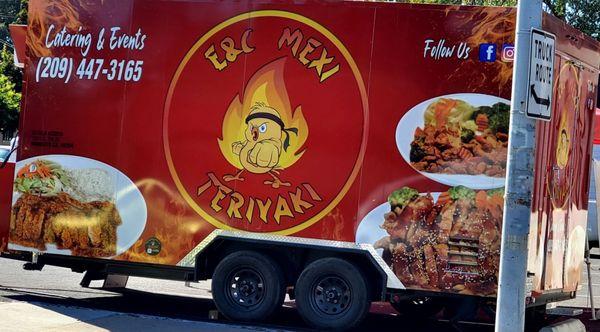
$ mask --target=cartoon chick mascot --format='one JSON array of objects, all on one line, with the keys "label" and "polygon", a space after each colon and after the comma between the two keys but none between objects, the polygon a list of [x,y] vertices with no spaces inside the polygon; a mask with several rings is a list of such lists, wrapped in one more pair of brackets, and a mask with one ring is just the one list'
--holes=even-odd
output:
[{"label": "cartoon chick mascot", "polygon": [[278,188],[282,186],[290,186],[290,182],[282,182],[277,176],[280,167],[278,167],[282,150],[286,151],[290,144],[290,132],[298,135],[298,128],[286,128],[277,110],[261,102],[257,102],[250,110],[249,114],[245,120],[247,127],[244,133],[245,140],[232,143],[232,152],[239,156],[243,169],[234,175],[227,175],[224,177],[225,181],[239,180],[243,182],[244,178],[239,177],[244,170],[257,174],[262,174],[267,173],[274,179],[264,181],[264,184],[270,185],[274,188]]}]

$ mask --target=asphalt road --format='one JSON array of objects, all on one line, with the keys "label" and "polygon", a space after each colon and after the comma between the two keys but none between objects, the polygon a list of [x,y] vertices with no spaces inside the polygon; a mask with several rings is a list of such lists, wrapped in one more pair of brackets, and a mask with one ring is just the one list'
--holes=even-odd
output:
[{"label": "asphalt road", "polygon": [[[84,320],[90,313],[88,309],[96,311],[107,311],[128,314],[130,318],[142,315],[174,320],[183,320],[197,323],[196,328],[202,330],[215,330],[214,322],[229,329],[306,331],[310,330],[304,323],[293,307],[293,301],[287,301],[283,308],[266,324],[251,325],[234,323],[220,318],[216,320],[209,319],[209,314],[216,309],[210,297],[210,286],[209,282],[193,283],[187,288],[183,282],[178,282],[140,278],[130,278],[127,286],[128,290],[123,293],[115,293],[97,289],[86,289],[78,286],[82,275],[63,268],[47,266],[41,271],[26,271],[22,269],[22,262],[4,259],[0,259],[0,309],[3,302],[19,302],[32,303],[39,307],[57,311],[72,318]],[[375,328],[379,331],[398,331],[399,326],[408,331],[448,331],[457,330],[447,322],[432,320],[417,320],[399,315],[381,314],[389,310],[385,304],[373,304],[372,311],[358,331]],[[493,331],[491,325],[474,325],[461,323],[458,330],[463,331]],[[101,286],[98,281],[91,286]]]},{"label": "asphalt road", "polygon": [[[231,322],[219,317],[215,320],[208,318],[216,309],[210,297],[210,286],[209,282],[193,283],[188,287],[182,282],[178,282],[140,278],[130,278],[125,292],[117,293],[96,289],[81,288],[79,284],[82,274],[74,273],[67,269],[48,266],[41,271],[26,271],[21,268],[24,263],[0,258],[0,308],[8,303],[17,315],[19,310],[25,310],[23,324],[33,324],[36,315],[44,315],[31,312],[31,306],[59,314],[66,320],[86,323],[84,329],[79,325],[72,325],[72,330],[130,330],[132,323],[141,328],[141,323],[146,324],[144,330],[162,330],[165,326],[176,327],[181,330],[240,331],[256,330],[261,331],[306,331],[310,330],[304,323],[293,306],[293,301],[287,301],[283,308],[266,324],[240,324]],[[364,323],[356,330],[399,331],[494,331],[491,324],[482,324],[460,323],[453,325],[448,322],[434,319],[419,320],[396,314],[390,314],[388,304],[376,303]],[[0,331],[7,330],[2,328],[2,314],[18,322],[18,317],[7,311],[0,309]],[[99,287],[101,283],[97,282],[91,285]],[[21,304],[30,306],[19,309]],[[112,317],[109,325],[106,317]]]}]

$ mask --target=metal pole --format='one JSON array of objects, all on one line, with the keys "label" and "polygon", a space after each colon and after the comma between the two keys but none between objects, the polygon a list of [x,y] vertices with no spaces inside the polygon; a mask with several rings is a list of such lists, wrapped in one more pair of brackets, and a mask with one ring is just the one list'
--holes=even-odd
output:
[{"label": "metal pole", "polygon": [[527,250],[533,182],[535,131],[535,120],[526,117],[525,103],[528,98],[528,82],[531,27],[541,28],[542,0],[519,0],[517,7],[517,19],[515,47],[516,52],[513,73],[513,79],[511,103],[510,130],[508,146],[509,151],[507,165],[506,186],[500,260],[496,317],[495,331],[506,332],[524,331],[525,313],[525,286],[527,270]]},{"label": "metal pole", "polygon": [[591,268],[590,251],[588,238],[586,236],[585,251],[585,263],[587,267],[588,287],[589,296],[590,300],[590,305],[592,313],[592,320],[597,320],[595,307],[594,302],[593,287],[592,283]]}]

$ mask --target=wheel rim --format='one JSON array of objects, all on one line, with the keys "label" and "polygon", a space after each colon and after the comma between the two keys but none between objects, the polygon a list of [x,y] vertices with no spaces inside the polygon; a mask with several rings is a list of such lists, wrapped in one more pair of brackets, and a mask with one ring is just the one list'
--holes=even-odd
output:
[{"label": "wheel rim", "polygon": [[311,289],[311,305],[314,310],[326,315],[339,315],[345,312],[349,308],[352,298],[352,294],[351,289],[346,281],[342,278],[336,275],[327,275],[316,280]]},{"label": "wheel rim", "polygon": [[227,296],[230,301],[244,309],[251,309],[259,304],[263,301],[265,292],[265,284],[262,275],[258,272],[249,268],[241,268],[233,271],[229,274],[227,288],[228,286]]}]

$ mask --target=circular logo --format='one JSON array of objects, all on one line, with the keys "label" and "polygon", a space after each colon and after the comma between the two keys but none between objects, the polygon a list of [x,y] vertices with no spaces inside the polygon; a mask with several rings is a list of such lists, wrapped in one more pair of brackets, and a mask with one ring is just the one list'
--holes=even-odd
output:
[{"label": "circular logo", "polygon": [[162,247],[161,243],[157,238],[153,237],[151,237],[146,241],[145,246],[145,250],[147,254],[153,256],[158,255],[161,251]]},{"label": "circular logo", "polygon": [[170,172],[179,191],[190,206],[205,220],[219,228],[274,233],[287,235],[300,231],[325,217],[343,198],[353,183],[360,169],[364,155],[367,135],[368,105],[364,83],[354,60],[342,42],[326,28],[311,19],[285,11],[266,10],[240,14],[219,24],[203,35],[190,49],[179,66],[171,82],[165,105],[163,134],[166,157]]}]

